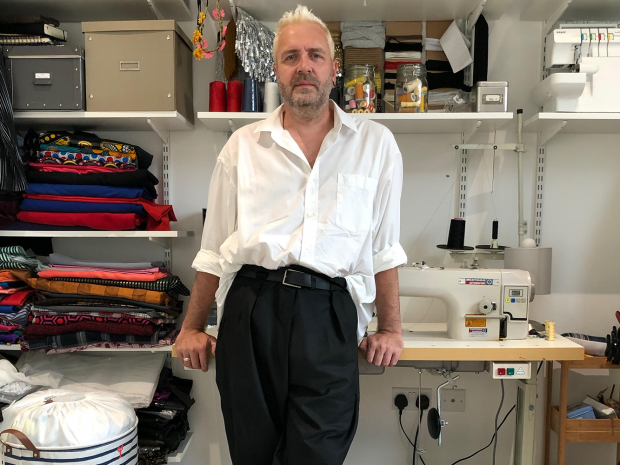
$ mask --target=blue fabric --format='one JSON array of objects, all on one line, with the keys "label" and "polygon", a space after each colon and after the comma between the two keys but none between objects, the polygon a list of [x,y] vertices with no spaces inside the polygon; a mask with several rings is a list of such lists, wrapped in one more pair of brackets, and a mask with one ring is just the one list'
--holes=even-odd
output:
[{"label": "blue fabric", "polygon": [[28,194],[40,194],[66,196],[93,197],[106,198],[145,198],[152,201],[152,197],[146,188],[139,187],[111,186],[89,185],[74,185],[58,184],[36,183],[30,183],[28,188],[25,192]]},{"label": "blue fabric", "polygon": [[16,312],[19,308],[19,306],[5,305],[0,305],[0,314],[8,314]]},{"label": "blue fabric", "polygon": [[9,289],[14,288],[25,287],[24,283],[20,281],[11,281],[9,282],[0,282],[0,288],[3,289]]},{"label": "blue fabric", "polygon": [[103,203],[81,202],[46,200],[31,199],[25,198],[19,208],[24,211],[49,212],[84,213],[133,213],[141,215],[146,215],[144,208],[140,205],[136,204],[116,203]]}]

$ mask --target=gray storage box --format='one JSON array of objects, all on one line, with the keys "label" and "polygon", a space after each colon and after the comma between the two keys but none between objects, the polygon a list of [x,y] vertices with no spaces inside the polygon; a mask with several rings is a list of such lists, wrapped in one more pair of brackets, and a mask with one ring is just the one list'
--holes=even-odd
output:
[{"label": "gray storage box", "polygon": [[507,112],[507,106],[508,82],[504,81],[480,81],[476,83],[472,89],[471,95],[472,111],[475,112]]},{"label": "gray storage box", "polygon": [[7,68],[11,85],[12,102],[14,110],[84,110],[85,95],[84,78],[84,50],[80,47],[64,45],[57,46],[47,45],[34,45],[30,46],[2,46],[3,53],[7,59]]},{"label": "gray storage box", "polygon": [[174,20],[154,20],[152,21],[132,21],[86,22],[82,23],[82,30],[85,34],[87,110],[94,111],[177,111],[193,123],[192,60],[193,60],[191,42],[178,26]]}]

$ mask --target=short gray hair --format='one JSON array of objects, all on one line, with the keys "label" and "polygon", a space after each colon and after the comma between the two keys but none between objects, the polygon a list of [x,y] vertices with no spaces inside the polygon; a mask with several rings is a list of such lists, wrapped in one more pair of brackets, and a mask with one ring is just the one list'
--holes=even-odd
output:
[{"label": "short gray hair", "polygon": [[273,44],[273,51],[274,61],[277,61],[276,53],[278,46],[280,32],[287,26],[294,24],[315,24],[321,27],[325,32],[329,48],[331,58],[333,61],[335,54],[335,48],[331,33],[323,21],[315,15],[304,5],[298,5],[296,9],[293,11],[286,12],[279,21],[277,30]]}]

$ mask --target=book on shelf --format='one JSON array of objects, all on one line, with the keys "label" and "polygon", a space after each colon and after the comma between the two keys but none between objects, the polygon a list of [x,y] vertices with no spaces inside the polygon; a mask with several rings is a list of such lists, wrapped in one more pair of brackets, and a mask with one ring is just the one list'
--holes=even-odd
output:
[{"label": "book on shelf", "polygon": [[0,35],[0,45],[29,45],[33,44],[40,45],[44,44],[51,45],[56,45],[62,43],[54,39],[48,37],[34,36],[6,36]]},{"label": "book on shelf", "polygon": [[53,19],[39,16],[13,16],[9,15],[0,19],[0,43],[7,44],[56,43],[55,41],[65,42],[67,39],[67,32],[59,28],[59,22]]}]

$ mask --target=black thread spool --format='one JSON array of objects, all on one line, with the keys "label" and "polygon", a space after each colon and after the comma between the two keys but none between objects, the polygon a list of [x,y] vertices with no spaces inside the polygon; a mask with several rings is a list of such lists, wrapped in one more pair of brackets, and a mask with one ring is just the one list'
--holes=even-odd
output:
[{"label": "black thread spool", "polygon": [[451,220],[448,239],[448,243],[444,245],[437,245],[438,248],[452,250],[474,250],[474,247],[464,246],[465,232],[465,225],[466,221],[460,218],[456,218]]},{"label": "black thread spool", "polygon": [[494,220],[493,222],[492,229],[492,244],[490,245],[477,245],[476,248],[486,250],[504,250],[508,247],[504,246],[497,245],[498,233],[498,220]]}]

